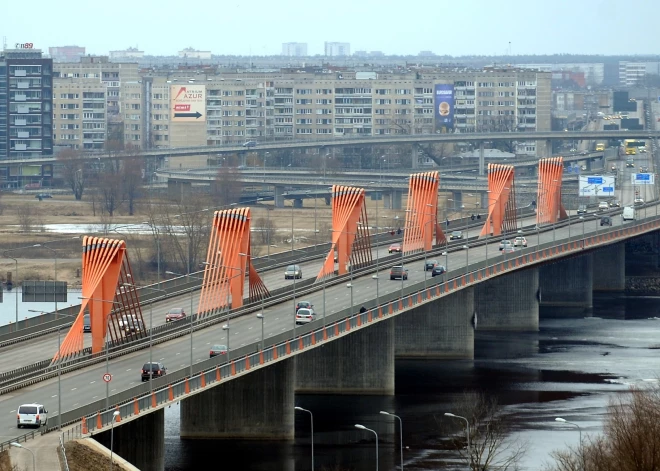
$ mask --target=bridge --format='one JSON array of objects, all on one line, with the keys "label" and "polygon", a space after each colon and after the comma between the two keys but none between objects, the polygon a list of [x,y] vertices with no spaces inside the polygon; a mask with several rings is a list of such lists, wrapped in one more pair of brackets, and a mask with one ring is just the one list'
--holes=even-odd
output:
[{"label": "bridge", "polygon": [[[10,411],[18,403],[61,401],[61,412],[50,405],[51,415],[46,430],[56,429],[59,419],[83,436],[93,433],[103,444],[109,440],[107,430],[114,421],[115,451],[142,469],[162,469],[163,435],[165,406],[181,402],[181,436],[189,438],[220,438],[289,439],[293,438],[294,392],[394,394],[394,358],[472,358],[475,330],[537,331],[539,306],[548,305],[577,309],[589,309],[593,289],[624,290],[626,240],[651,236],[656,244],[660,221],[657,202],[636,207],[637,220],[624,222],[616,209],[602,213],[612,216],[613,226],[600,226],[600,217],[562,214],[558,190],[553,184],[559,162],[548,162],[540,171],[539,209],[534,216],[522,216],[512,221],[507,207],[512,181],[511,167],[493,169],[490,183],[493,194],[486,223],[471,226],[468,219],[460,241],[439,240],[427,247],[437,221],[418,208],[434,204],[432,191],[425,187],[413,194],[416,205],[408,208],[414,224],[407,225],[401,253],[389,254],[387,234],[376,236],[376,243],[347,273],[308,278],[307,273],[321,273],[328,260],[309,260],[302,264],[305,280],[284,281],[281,268],[259,272],[262,282],[271,289],[270,296],[256,299],[247,291],[244,306],[230,309],[223,295],[218,303],[220,310],[201,316],[200,297],[196,298],[198,315],[159,331],[153,340],[143,337],[106,353],[88,354],[44,368],[1,389],[0,399]],[[168,374],[148,384],[138,382],[139,369],[149,356],[168,365]],[[320,315],[315,321],[303,326],[294,325],[294,304],[301,299],[312,301]],[[525,236],[528,246],[512,253],[500,253],[498,248],[501,237]],[[445,274],[433,277],[421,267],[432,259],[448,268]],[[395,264],[408,267],[408,280],[389,280],[389,268]],[[12,417],[3,418],[3,439],[14,440],[17,434]],[[228,354],[208,359],[208,346],[219,343],[228,344]],[[352,233],[359,221],[357,217],[337,221],[342,232]],[[632,201],[630,178],[625,180],[619,199],[625,204]],[[19,343],[16,351],[29,358],[33,347]],[[159,316],[174,301],[154,305]],[[108,388],[100,379],[108,371],[114,375]],[[54,353],[51,345],[42,347],[42,352]],[[50,379],[62,372],[61,384]],[[138,435],[143,446],[134,447]],[[360,206],[344,203],[349,210]],[[332,247],[342,247],[339,238]]]}]

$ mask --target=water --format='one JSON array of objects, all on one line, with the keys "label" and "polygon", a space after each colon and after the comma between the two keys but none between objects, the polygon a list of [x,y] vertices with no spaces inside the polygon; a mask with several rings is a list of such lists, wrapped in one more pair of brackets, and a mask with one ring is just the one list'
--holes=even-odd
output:
[{"label": "water", "polygon": [[[55,311],[55,302],[22,302],[21,288],[14,288],[10,291],[3,291],[2,296],[2,300],[0,303],[0,326],[15,322],[17,309],[18,307],[18,321],[42,315],[41,314]],[[79,305],[81,301],[79,298],[82,295],[80,290],[68,290],[66,301],[58,301],[57,306],[59,310],[74,305]],[[18,306],[16,303],[16,297],[18,297]]]},{"label": "water", "polygon": [[[454,452],[447,450],[447,440],[452,429],[447,428],[449,419],[443,416],[463,391],[481,391],[498,396],[504,408],[516,420],[512,439],[527,438],[530,448],[520,467],[525,470],[540,470],[550,462],[550,451],[579,443],[579,433],[576,428],[554,421],[557,416],[578,424],[584,436],[599,433],[609,397],[624,393],[631,384],[648,384],[656,380],[660,368],[660,297],[633,298],[604,296],[594,298],[594,316],[541,320],[540,333],[477,333],[474,361],[396,361],[396,395],[392,397],[355,396],[296,396],[296,404],[314,412],[315,468],[341,466],[341,470],[370,471],[375,467],[374,435],[353,428],[358,422],[378,431],[380,440],[380,470],[393,470],[399,463],[397,426],[390,418],[377,414],[381,410],[390,410],[403,418],[404,461],[406,470],[459,469]],[[201,468],[208,460],[210,449],[217,463],[233,463],[232,468],[260,471],[306,471],[310,470],[309,414],[296,413],[296,437],[294,443],[277,443],[238,441],[197,441],[179,439],[179,407],[166,409],[165,427],[166,471],[186,471]]]}]

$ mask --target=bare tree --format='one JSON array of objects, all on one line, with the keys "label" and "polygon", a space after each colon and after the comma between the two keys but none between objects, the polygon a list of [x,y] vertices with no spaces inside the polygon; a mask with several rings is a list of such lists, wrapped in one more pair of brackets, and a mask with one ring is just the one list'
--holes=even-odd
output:
[{"label": "bare tree", "polygon": [[37,216],[36,209],[33,204],[26,202],[17,207],[17,219],[19,227],[22,232],[31,232],[34,228],[36,221]]},{"label": "bare tree", "polygon": [[242,188],[242,183],[240,180],[240,174],[235,167],[224,167],[219,168],[216,178],[212,185],[211,190],[214,201],[219,206],[226,206],[239,200]]},{"label": "bare tree", "polygon": [[85,167],[84,158],[80,151],[73,149],[64,149],[58,154],[57,158],[62,168],[62,174],[65,185],[69,187],[72,191],[76,200],[81,200],[82,198],[85,187]]},{"label": "bare tree", "polygon": [[276,224],[269,218],[259,217],[254,221],[254,225],[253,229],[258,231],[259,242],[264,245],[270,243],[272,243],[274,235],[277,229]]},{"label": "bare tree", "polygon": [[130,156],[122,161],[121,175],[122,175],[121,183],[124,197],[127,203],[129,215],[134,215],[135,207],[135,201],[139,196],[142,183],[142,171],[141,162],[138,156]]}]

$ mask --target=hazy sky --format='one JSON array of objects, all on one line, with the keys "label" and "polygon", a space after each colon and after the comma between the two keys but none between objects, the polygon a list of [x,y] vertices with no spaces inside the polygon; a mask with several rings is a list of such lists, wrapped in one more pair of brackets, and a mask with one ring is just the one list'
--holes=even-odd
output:
[{"label": "hazy sky", "polygon": [[307,42],[309,55],[322,54],[324,41],[350,42],[352,50],[380,50],[387,54],[416,54],[422,50],[430,50],[437,54],[462,55],[501,55],[507,53],[510,41],[512,54],[586,53],[591,54],[658,54],[658,20],[660,13],[660,0],[648,0],[339,0],[323,1],[301,0],[221,0],[217,1],[121,0],[94,2],[87,0],[70,0],[54,3],[50,0],[35,0],[28,2],[8,0],[0,13],[0,36],[5,36],[9,47],[18,42],[30,42],[46,52],[50,46],[78,45],[86,47],[89,54],[106,54],[110,51],[137,46],[148,55],[173,55],[185,47],[211,51],[215,54],[249,55],[280,54],[282,42]]}]

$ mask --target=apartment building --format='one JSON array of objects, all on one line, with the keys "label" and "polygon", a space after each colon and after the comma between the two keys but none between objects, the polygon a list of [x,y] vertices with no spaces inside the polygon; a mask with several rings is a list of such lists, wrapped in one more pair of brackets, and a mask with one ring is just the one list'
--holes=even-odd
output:
[{"label": "apartment building", "polygon": [[660,62],[653,62],[649,61],[645,62],[641,62],[619,61],[619,85],[627,87],[639,86],[647,74],[660,75]]},{"label": "apartment building", "polygon": [[308,46],[307,43],[291,42],[286,43],[282,43],[282,55],[292,57],[304,57],[308,56],[307,51]]},{"label": "apartment building", "polygon": [[350,56],[350,43],[340,42],[324,42],[324,50],[325,56],[330,57],[346,56]]},{"label": "apartment building", "polygon": [[105,85],[96,78],[91,78],[55,77],[53,87],[53,139],[56,146],[63,146],[85,151],[100,150],[104,149],[107,137],[107,90]]},{"label": "apartment building", "polygon": [[85,47],[75,46],[49,47],[49,54],[54,62],[76,62],[85,56],[86,51]]}]

